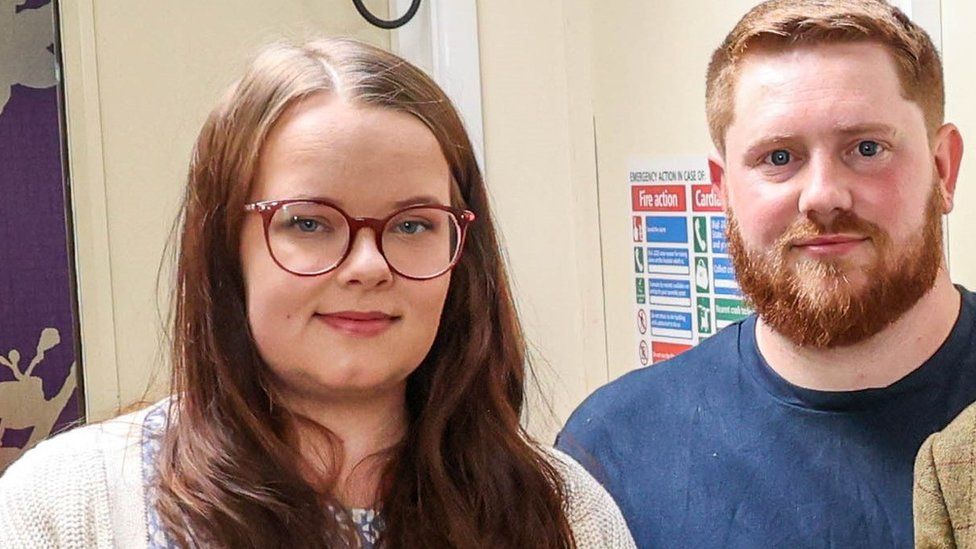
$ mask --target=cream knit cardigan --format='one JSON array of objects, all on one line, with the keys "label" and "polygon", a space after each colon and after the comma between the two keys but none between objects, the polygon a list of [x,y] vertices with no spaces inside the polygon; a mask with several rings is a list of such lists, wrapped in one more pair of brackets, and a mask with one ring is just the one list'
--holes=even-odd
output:
[{"label": "cream knit cardigan", "polygon": [[[145,548],[148,543],[146,501],[142,467],[141,446],[142,421],[147,409],[111,421],[78,428],[41,443],[12,465],[0,479],[0,548]],[[565,481],[567,515],[579,548],[634,548],[635,544],[618,508],[609,495],[580,465],[564,454],[554,449],[549,451],[552,462]]]}]

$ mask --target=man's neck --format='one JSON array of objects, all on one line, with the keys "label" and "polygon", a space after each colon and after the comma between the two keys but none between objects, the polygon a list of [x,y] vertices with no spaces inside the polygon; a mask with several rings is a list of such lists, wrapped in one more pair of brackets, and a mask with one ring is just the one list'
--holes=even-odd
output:
[{"label": "man's neck", "polygon": [[937,351],[947,338],[957,320],[960,307],[960,295],[951,282],[945,269],[941,269],[934,285],[913,307],[881,332],[862,342],[850,346],[828,349],[800,347],[772,329],[760,319],[756,326],[756,340],[761,354],[773,370],[790,383],[805,388],[826,391],[847,391],[887,387],[918,368]]}]

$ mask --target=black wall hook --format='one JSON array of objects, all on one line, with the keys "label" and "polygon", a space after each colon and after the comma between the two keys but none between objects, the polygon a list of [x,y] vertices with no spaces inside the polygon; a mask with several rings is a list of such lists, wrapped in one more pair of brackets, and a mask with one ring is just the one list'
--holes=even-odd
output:
[{"label": "black wall hook", "polygon": [[411,4],[406,13],[400,18],[393,20],[384,20],[377,17],[366,8],[362,0],[353,0],[353,3],[360,15],[366,19],[371,24],[377,27],[388,30],[396,29],[408,23],[416,14],[420,6],[421,0],[412,0]]}]

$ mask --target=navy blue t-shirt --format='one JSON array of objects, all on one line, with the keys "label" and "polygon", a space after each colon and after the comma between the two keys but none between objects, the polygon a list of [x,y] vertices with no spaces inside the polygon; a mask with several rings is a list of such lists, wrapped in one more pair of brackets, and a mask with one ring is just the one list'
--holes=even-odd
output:
[{"label": "navy blue t-shirt", "polygon": [[914,457],[925,438],[944,427],[976,397],[976,296],[961,288],[962,304],[957,323],[940,349],[919,368],[887,388],[845,392],[824,392],[795,387],[773,371],[759,353],[755,338],[755,316],[731,326],[671,361],[629,373],[592,394],[574,413],[557,439],[557,446],[577,459],[605,486],[620,506],[639,547],[783,547],[884,548],[913,546],[912,499]]}]

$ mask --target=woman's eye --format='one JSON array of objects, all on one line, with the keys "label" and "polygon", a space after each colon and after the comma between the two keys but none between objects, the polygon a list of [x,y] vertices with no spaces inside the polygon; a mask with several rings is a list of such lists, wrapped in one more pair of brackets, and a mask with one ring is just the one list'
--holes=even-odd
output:
[{"label": "woman's eye", "polygon": [[784,166],[788,164],[791,159],[791,155],[789,151],[780,149],[781,150],[776,150],[769,154],[766,159],[767,162],[775,166]]},{"label": "woman's eye", "polygon": [[297,227],[301,232],[315,232],[324,229],[324,227],[320,222],[313,219],[307,218],[293,217],[290,225]]},{"label": "woman's eye", "polygon": [[430,229],[430,227],[426,224],[420,221],[401,221],[395,226],[396,231],[405,234],[416,234]]},{"label": "woman's eye", "polygon": [[863,140],[858,145],[858,152],[863,156],[867,157],[871,157],[877,155],[881,151],[882,147],[879,143],[869,140]]}]

